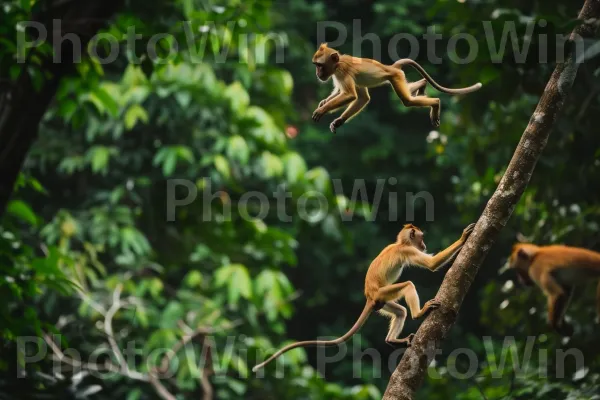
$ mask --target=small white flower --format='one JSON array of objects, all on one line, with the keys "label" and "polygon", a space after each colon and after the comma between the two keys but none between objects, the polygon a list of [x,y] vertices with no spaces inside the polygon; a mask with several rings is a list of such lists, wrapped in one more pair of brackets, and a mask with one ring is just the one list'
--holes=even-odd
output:
[{"label": "small white flower", "polygon": [[579,369],[573,374],[573,380],[576,381],[584,378],[588,373],[590,368],[584,367]]},{"label": "small white flower", "polygon": [[438,139],[440,136],[439,132],[435,130],[432,130],[428,135],[426,138],[426,139],[428,143],[432,143],[433,141]]},{"label": "small white flower", "polygon": [[509,292],[514,286],[514,284],[512,280],[507,280],[503,286],[501,290],[505,293]]}]

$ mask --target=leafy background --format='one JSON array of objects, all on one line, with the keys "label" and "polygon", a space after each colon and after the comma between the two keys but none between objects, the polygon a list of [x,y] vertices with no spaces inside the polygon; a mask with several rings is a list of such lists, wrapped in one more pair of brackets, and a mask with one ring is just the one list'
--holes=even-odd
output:
[{"label": "leafy background", "polygon": [[[105,31],[121,38],[132,25],[143,36],[130,51],[124,51],[109,65],[84,57],[75,76],[64,80],[40,128],[40,135],[28,157],[0,227],[0,268],[1,329],[0,396],[18,398],[159,399],[156,386],[144,379],[151,372],[147,357],[156,349],[170,348],[191,331],[204,330],[187,348],[207,365],[171,364],[173,376],[161,383],[180,400],[207,395],[206,377],[215,399],[380,399],[391,371],[386,362],[393,351],[383,343],[387,321],[373,317],[354,340],[381,353],[383,364],[347,356],[318,369],[316,349],[295,350],[284,357],[284,375],[269,367],[260,378],[248,371],[260,357],[291,340],[340,335],[350,327],[363,306],[362,280],[370,260],[393,239],[403,223],[412,221],[426,230],[429,250],[438,251],[456,239],[465,225],[475,220],[495,188],[553,68],[557,34],[569,33],[581,2],[491,0],[487,1],[307,1],[225,0],[212,4],[195,0],[129,2]],[[581,68],[568,102],[527,190],[478,277],[419,397],[425,399],[598,399],[600,362],[593,287],[581,288],[567,315],[575,326],[575,337],[564,341],[546,328],[544,298],[538,290],[519,290],[510,277],[497,275],[516,239],[599,248],[600,143],[595,116],[600,110],[599,57],[591,57]],[[410,33],[421,39],[429,27],[444,36],[435,45],[441,63],[428,63],[423,39],[417,59],[444,85],[456,87],[482,81],[482,90],[461,98],[442,95],[443,113],[440,131],[432,131],[426,111],[404,108],[389,89],[374,90],[368,109],[333,136],[327,131],[328,121],[314,124],[309,115],[331,87],[317,83],[310,58],[318,41],[318,22],[335,21],[347,27],[349,36],[340,51],[374,57],[373,42],[356,39],[370,31],[378,35],[384,51],[396,33]],[[103,377],[59,368],[49,352],[37,362],[24,362],[17,338],[30,337],[26,354],[34,354],[44,332],[59,334],[61,348],[75,348],[85,360],[100,349],[112,362],[105,315],[116,307],[111,328],[119,348],[135,342],[131,371]],[[35,80],[42,71],[24,71],[16,61],[16,22],[28,20],[40,2],[7,0],[0,9],[0,70],[4,81],[29,72]],[[486,25],[498,44],[508,23],[513,23],[520,44],[528,32],[531,46],[523,63],[517,63],[511,45],[494,61],[487,42]],[[147,41],[156,33],[171,33],[180,47],[164,63],[155,63],[146,56]],[[444,275],[411,269],[403,276],[415,282],[423,301],[433,297]],[[455,62],[469,51],[460,41],[455,54],[447,50],[448,38],[459,32],[472,34],[480,50],[471,64]],[[458,348],[469,348],[478,355],[477,372],[468,379],[454,379],[448,370],[467,371],[469,359],[452,352]],[[431,218],[422,202],[416,202],[414,218],[409,218],[405,193],[430,192],[435,202]],[[315,212],[315,201],[305,201],[310,190],[320,193],[330,212],[314,218],[299,218],[301,211]],[[184,198],[191,189],[198,200],[177,209],[171,220],[166,216],[169,195]],[[583,368],[567,356],[564,368],[555,362],[557,351],[577,348],[586,356]],[[273,193],[283,187],[292,194],[284,200],[290,221],[282,220]],[[268,196],[270,208],[264,216],[256,202],[244,200],[250,191]],[[501,350],[506,337],[514,337],[521,370],[515,372],[508,346]],[[538,52],[548,42],[548,63],[539,63]],[[160,41],[158,55],[167,56],[172,42]],[[355,181],[364,182],[366,198],[357,196]],[[408,56],[407,41],[399,42],[396,54]],[[530,360],[521,359],[529,343],[534,348]],[[414,332],[419,322],[407,321],[405,332]],[[175,178],[191,182],[188,188],[173,185]],[[374,208],[374,198],[383,181],[380,204]],[[284,45],[284,61],[277,62],[278,46]],[[327,40],[336,40],[337,32],[327,29]],[[382,62],[394,61],[382,50]],[[351,29],[360,18],[360,32]]]}]

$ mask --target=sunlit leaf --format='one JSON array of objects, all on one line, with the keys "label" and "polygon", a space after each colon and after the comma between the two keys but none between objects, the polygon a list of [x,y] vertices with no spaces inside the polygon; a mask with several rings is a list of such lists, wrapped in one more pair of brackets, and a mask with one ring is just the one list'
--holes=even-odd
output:
[{"label": "sunlit leaf", "polygon": [[141,106],[137,104],[133,104],[133,105],[129,107],[124,117],[124,125],[127,130],[131,130],[137,123],[139,121],[146,123],[148,122],[148,115],[145,109],[141,107]]},{"label": "sunlit leaf", "polygon": [[28,204],[20,200],[13,200],[8,203],[6,211],[13,216],[22,220],[36,227],[38,223],[38,217]]}]

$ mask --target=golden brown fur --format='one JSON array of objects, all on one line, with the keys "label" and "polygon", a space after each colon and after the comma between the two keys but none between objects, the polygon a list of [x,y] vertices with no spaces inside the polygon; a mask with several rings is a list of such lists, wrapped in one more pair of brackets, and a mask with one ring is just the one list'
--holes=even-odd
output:
[{"label": "golden brown fur", "polygon": [[[562,335],[569,336],[573,333],[572,327],[564,321],[564,315],[573,293],[574,286],[587,283],[591,278],[600,278],[600,253],[585,249],[561,245],[539,246],[528,243],[519,243],[514,245],[509,261],[509,267],[516,270],[518,278],[525,285],[537,284],[547,296],[548,322],[551,327]],[[597,289],[597,313],[600,318],[600,283]]]},{"label": "golden brown fur", "polygon": [[[389,66],[372,59],[355,57],[341,54],[323,42],[313,56],[312,61],[316,68],[317,77],[324,82],[332,78],[334,82],[334,89],[331,95],[320,102],[318,107],[313,114],[313,120],[318,121],[324,114],[348,105],[348,107],[341,116],[333,121],[329,127],[334,134],[336,129],[355,116],[367,105],[370,100],[368,89],[386,84],[390,84],[404,105],[408,107],[431,107],[430,116],[433,126],[439,126],[440,120],[440,100],[436,98],[431,98],[424,95],[427,82],[440,91],[451,94],[465,94],[478,90],[481,86],[480,82],[467,88],[452,89],[443,87],[433,80],[419,64],[409,59],[402,59]],[[409,84],[402,69],[403,65],[411,65],[425,78]]]},{"label": "golden brown fur", "polygon": [[366,299],[364,308],[353,327],[344,335],[334,340],[326,341],[314,340],[294,343],[281,349],[262,363],[255,366],[253,371],[261,368],[284,353],[294,348],[315,345],[327,346],[343,343],[355,334],[362,326],[373,311],[378,311],[382,314],[391,318],[390,327],[386,340],[389,345],[410,345],[412,335],[402,339],[397,339],[403,327],[407,312],[406,308],[396,302],[404,297],[413,319],[419,318],[432,309],[439,307],[439,302],[435,299],[427,301],[422,309],[419,298],[413,283],[409,281],[396,283],[404,267],[410,265],[420,266],[435,271],[453,258],[462,247],[474,228],[474,224],[469,225],[463,232],[462,237],[446,249],[434,256],[425,253],[426,248],[423,238],[423,231],[411,224],[406,224],[398,235],[396,242],[387,246],[371,263],[366,274],[364,291]]}]

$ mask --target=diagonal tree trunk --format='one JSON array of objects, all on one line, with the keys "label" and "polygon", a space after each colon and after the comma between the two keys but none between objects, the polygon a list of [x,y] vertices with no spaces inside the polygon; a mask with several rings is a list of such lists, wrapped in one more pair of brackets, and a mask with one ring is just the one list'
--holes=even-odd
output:
[{"label": "diagonal tree trunk", "polygon": [[[436,297],[442,302],[442,307],[432,312],[421,325],[410,347],[393,373],[383,397],[384,400],[406,400],[413,399],[415,393],[423,383],[428,366],[441,342],[446,336],[456,320],[461,304],[480,267],[501,229],[505,226],[528,183],[574,80],[579,66],[575,61],[575,49],[572,45],[565,62],[557,65],[534,112],[498,187],[486,206],[466,244],[447,273]],[[600,17],[600,0],[586,0],[578,18],[584,22],[576,28],[571,35],[571,40],[579,39],[593,36]]]},{"label": "diagonal tree trunk", "polygon": [[[47,56],[37,53],[36,55],[41,58],[41,65],[36,65],[26,62],[22,65],[21,74],[16,81],[0,86],[0,217],[2,216],[13,190],[16,179],[28,152],[37,136],[39,123],[55,94],[61,79],[75,71],[73,60],[74,47],[70,41],[66,40],[59,46],[54,49],[61,51],[61,62],[54,62],[52,55]],[[123,0],[51,0],[38,3],[44,9],[33,16],[32,20],[44,24],[47,34],[47,40],[51,40],[54,34],[63,36],[71,32],[77,34],[81,40],[81,53],[85,52],[88,42],[96,33],[123,4]],[[45,73],[45,80],[42,87],[39,91],[35,89],[32,80],[27,72],[29,67],[38,69]],[[62,32],[54,32],[52,22],[55,18],[61,21]]]}]

